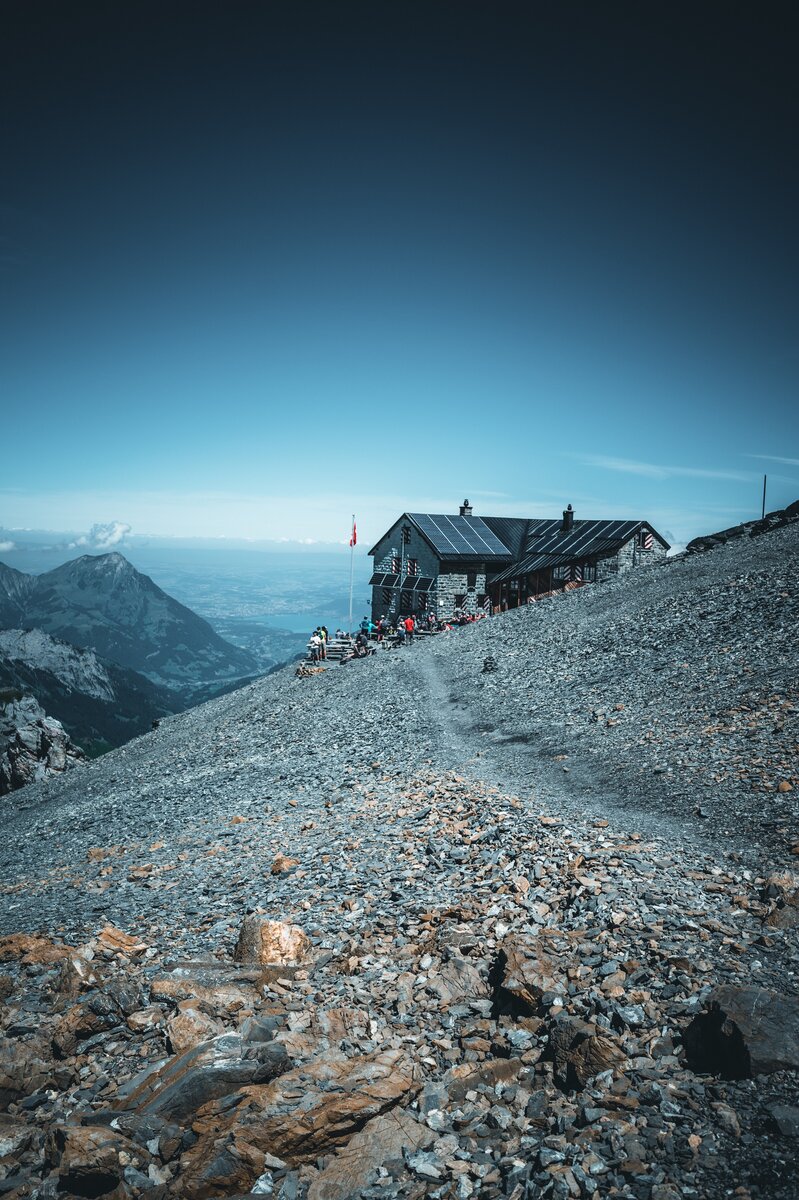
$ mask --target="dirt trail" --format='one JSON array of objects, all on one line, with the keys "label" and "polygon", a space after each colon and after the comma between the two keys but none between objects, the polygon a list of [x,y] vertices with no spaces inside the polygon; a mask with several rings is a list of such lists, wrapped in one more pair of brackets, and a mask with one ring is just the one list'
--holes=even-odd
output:
[{"label": "dirt trail", "polygon": [[597,784],[589,765],[569,753],[567,764],[544,759],[534,745],[503,729],[495,711],[483,715],[463,699],[453,696],[445,676],[447,660],[440,647],[427,644],[409,649],[403,664],[408,676],[408,685],[418,701],[425,696],[434,746],[441,758],[436,765],[457,771],[465,777],[531,801],[544,811],[575,820],[606,818],[615,829],[681,842],[707,852],[709,840],[701,826],[697,827],[692,816],[681,819],[645,806],[635,807],[628,800]]}]

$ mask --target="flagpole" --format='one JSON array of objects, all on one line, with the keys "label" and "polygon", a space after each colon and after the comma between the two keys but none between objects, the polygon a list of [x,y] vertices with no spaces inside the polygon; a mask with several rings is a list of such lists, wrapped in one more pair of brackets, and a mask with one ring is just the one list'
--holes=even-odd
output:
[{"label": "flagpole", "polygon": [[[348,632],[350,636],[352,635],[353,621],[353,582],[354,560],[354,539],[351,532],[350,545],[351,553],[350,576],[349,603],[349,623]],[[352,528],[354,531],[355,525],[355,516],[353,513],[352,520]]]}]

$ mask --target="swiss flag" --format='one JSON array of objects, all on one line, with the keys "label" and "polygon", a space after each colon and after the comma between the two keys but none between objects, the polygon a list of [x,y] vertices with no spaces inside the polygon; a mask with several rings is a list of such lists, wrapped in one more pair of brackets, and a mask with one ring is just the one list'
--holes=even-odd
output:
[{"label": "swiss flag", "polygon": [[352,533],[349,542],[350,547],[354,547],[357,543],[357,532],[355,518],[353,517]]}]

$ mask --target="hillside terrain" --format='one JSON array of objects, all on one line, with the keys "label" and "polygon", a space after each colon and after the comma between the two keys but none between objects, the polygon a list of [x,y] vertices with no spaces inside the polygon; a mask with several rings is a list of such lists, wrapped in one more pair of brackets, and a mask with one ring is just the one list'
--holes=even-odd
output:
[{"label": "hillside terrain", "polygon": [[0,631],[0,688],[34,696],[48,714],[60,721],[72,738],[91,756],[121,745],[152,727],[152,722],[182,707],[174,692],[156,685],[142,675],[101,659],[91,650],[81,650],[35,629],[26,631],[10,629]]},{"label": "hillside terrain", "polygon": [[137,571],[121,554],[115,552],[101,555],[85,555],[39,575],[27,575],[0,563],[0,625],[5,628],[37,629],[80,648],[91,649],[105,659],[146,676],[151,682],[189,696],[195,688],[217,682],[223,683],[257,674],[257,661],[247,652],[226,642],[204,620],[160,589],[150,578]]},{"label": "hillside terrain", "polygon": [[525,610],[301,679],[288,669],[162,722],[159,728],[67,777],[26,788],[4,801],[0,959],[5,960],[0,1075],[7,1194],[184,1197],[271,1195],[287,1200],[344,1200],[348,1197],[602,1197],[791,1200],[798,1194],[799,920],[796,634],[799,619],[799,525],[794,524],[532,605]]}]

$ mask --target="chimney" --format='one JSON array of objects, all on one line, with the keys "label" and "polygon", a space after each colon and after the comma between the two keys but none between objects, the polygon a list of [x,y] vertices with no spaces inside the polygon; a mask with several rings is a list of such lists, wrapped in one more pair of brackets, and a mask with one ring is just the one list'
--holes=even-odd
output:
[{"label": "chimney", "polygon": [[464,516],[471,516],[473,512],[472,507],[469,503],[468,499],[464,499],[463,503],[460,506],[459,511],[459,515]]},{"label": "chimney", "polygon": [[573,509],[571,504],[569,504],[566,510],[563,511],[562,532],[566,533],[571,531],[573,527],[574,514]]}]

